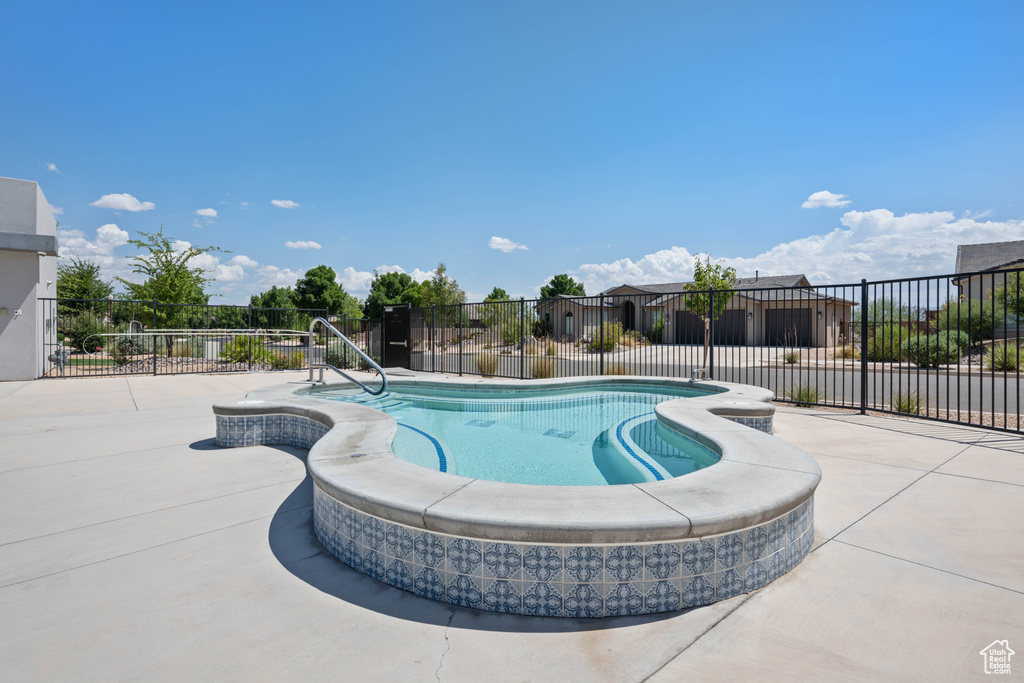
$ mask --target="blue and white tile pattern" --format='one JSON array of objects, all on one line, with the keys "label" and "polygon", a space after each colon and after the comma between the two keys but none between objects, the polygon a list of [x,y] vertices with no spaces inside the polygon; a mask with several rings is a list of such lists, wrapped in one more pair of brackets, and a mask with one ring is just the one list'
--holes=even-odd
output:
[{"label": "blue and white tile pattern", "polygon": [[495,542],[440,534],[397,524],[354,510],[315,486],[313,511],[315,535],[329,552],[354,569],[398,588],[439,601],[488,611],[539,616],[593,618],[658,613],[703,606],[761,588],[794,568],[809,552],[813,544],[813,497],[780,518],[738,532],[681,541],[625,545],[565,545]]}]

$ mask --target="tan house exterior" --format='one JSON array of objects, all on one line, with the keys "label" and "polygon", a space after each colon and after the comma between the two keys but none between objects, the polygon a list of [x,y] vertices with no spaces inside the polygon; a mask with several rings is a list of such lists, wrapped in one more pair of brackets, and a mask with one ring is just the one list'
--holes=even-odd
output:
[{"label": "tan house exterior", "polygon": [[991,292],[1005,286],[1007,273],[1001,271],[1024,268],[1024,240],[966,245],[958,245],[957,250],[955,274],[965,276],[955,278],[952,283],[958,286],[961,298],[979,301],[991,301]]},{"label": "tan house exterior", "polygon": [[[854,303],[826,293],[811,286],[804,275],[738,278],[733,287],[736,292],[729,301],[723,314],[715,323],[712,334],[716,345],[781,346],[828,346],[842,343],[848,335]],[[621,323],[624,331],[633,330],[649,336],[661,323],[660,342],[668,344],[703,344],[703,321],[687,307],[686,283],[666,283],[650,285],[622,285],[605,290],[600,296],[582,297],[559,296],[537,304],[537,314],[550,325],[555,338],[571,340],[599,335],[601,320]]]}]

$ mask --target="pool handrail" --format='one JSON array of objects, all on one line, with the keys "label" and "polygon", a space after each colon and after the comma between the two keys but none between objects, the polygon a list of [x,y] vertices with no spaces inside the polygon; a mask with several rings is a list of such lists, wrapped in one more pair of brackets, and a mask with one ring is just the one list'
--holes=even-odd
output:
[{"label": "pool handrail", "polygon": [[[351,382],[359,386],[366,392],[372,395],[380,395],[387,389],[388,381],[385,371],[367,354],[324,318],[316,317],[310,323],[308,340],[310,352],[309,357],[310,364],[309,371],[309,381],[313,383],[314,368],[319,368],[320,376],[319,381],[323,383],[323,368],[330,369]],[[314,364],[312,351],[314,339],[314,329],[317,323],[321,323],[336,337],[353,350],[374,370],[380,375],[382,383],[379,389],[374,390],[362,382],[346,373],[342,370],[326,362],[327,349],[325,345],[323,362]]]}]

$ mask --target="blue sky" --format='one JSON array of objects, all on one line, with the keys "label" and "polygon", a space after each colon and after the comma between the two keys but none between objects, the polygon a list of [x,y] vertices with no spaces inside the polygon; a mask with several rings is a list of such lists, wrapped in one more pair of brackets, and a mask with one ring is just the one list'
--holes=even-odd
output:
[{"label": "blue sky", "polygon": [[746,273],[805,273],[816,283],[951,272],[957,244],[1024,238],[1024,2],[825,3],[547,2],[222,3],[7,3],[0,27],[1,175],[36,180],[60,215],[62,254],[99,261],[109,275],[124,273],[135,231],[158,229],[183,241],[231,250],[207,261],[218,303],[239,303],[322,262],[334,268],[348,291],[363,298],[374,269],[400,269],[424,278],[441,260],[473,300],[496,286],[530,298],[554,274],[567,272],[584,281],[591,294],[613,284],[687,280],[695,253],[710,253]]}]

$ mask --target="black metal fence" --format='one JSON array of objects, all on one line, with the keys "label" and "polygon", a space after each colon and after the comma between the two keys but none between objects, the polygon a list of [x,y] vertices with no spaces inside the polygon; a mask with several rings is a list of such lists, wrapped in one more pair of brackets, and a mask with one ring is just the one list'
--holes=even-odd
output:
[{"label": "black metal fence", "polygon": [[149,301],[41,299],[45,345],[49,359],[44,377],[67,377],[287,370],[308,368],[310,358],[317,361],[338,351],[321,335],[308,344],[308,327],[314,317],[326,317],[370,351],[380,345],[379,322],[329,318],[327,310],[286,308],[280,309],[245,306],[165,304]]},{"label": "black metal fence", "polygon": [[[712,379],[760,386],[772,390],[781,402],[882,412],[1020,432],[1022,269],[820,286],[779,287],[748,279],[725,291],[664,291],[666,287],[620,288],[599,296],[507,301],[412,309],[410,330],[411,366],[415,370],[525,379],[619,374],[688,378],[704,373]],[[340,368],[361,368],[362,362],[341,343],[320,335],[308,341],[309,322],[327,311],[214,305],[192,306],[133,301],[42,299],[50,377],[185,373],[303,368],[322,359]],[[380,363],[383,346],[381,321],[331,318],[333,324]]]},{"label": "black metal fence", "polygon": [[704,370],[712,379],[760,386],[772,390],[781,402],[876,411],[1020,432],[1021,286],[1019,269],[823,286],[774,287],[747,280],[730,291],[654,291],[624,287],[600,296],[508,301],[413,310],[411,337],[413,370],[514,378],[539,378],[621,374],[690,378]]}]

